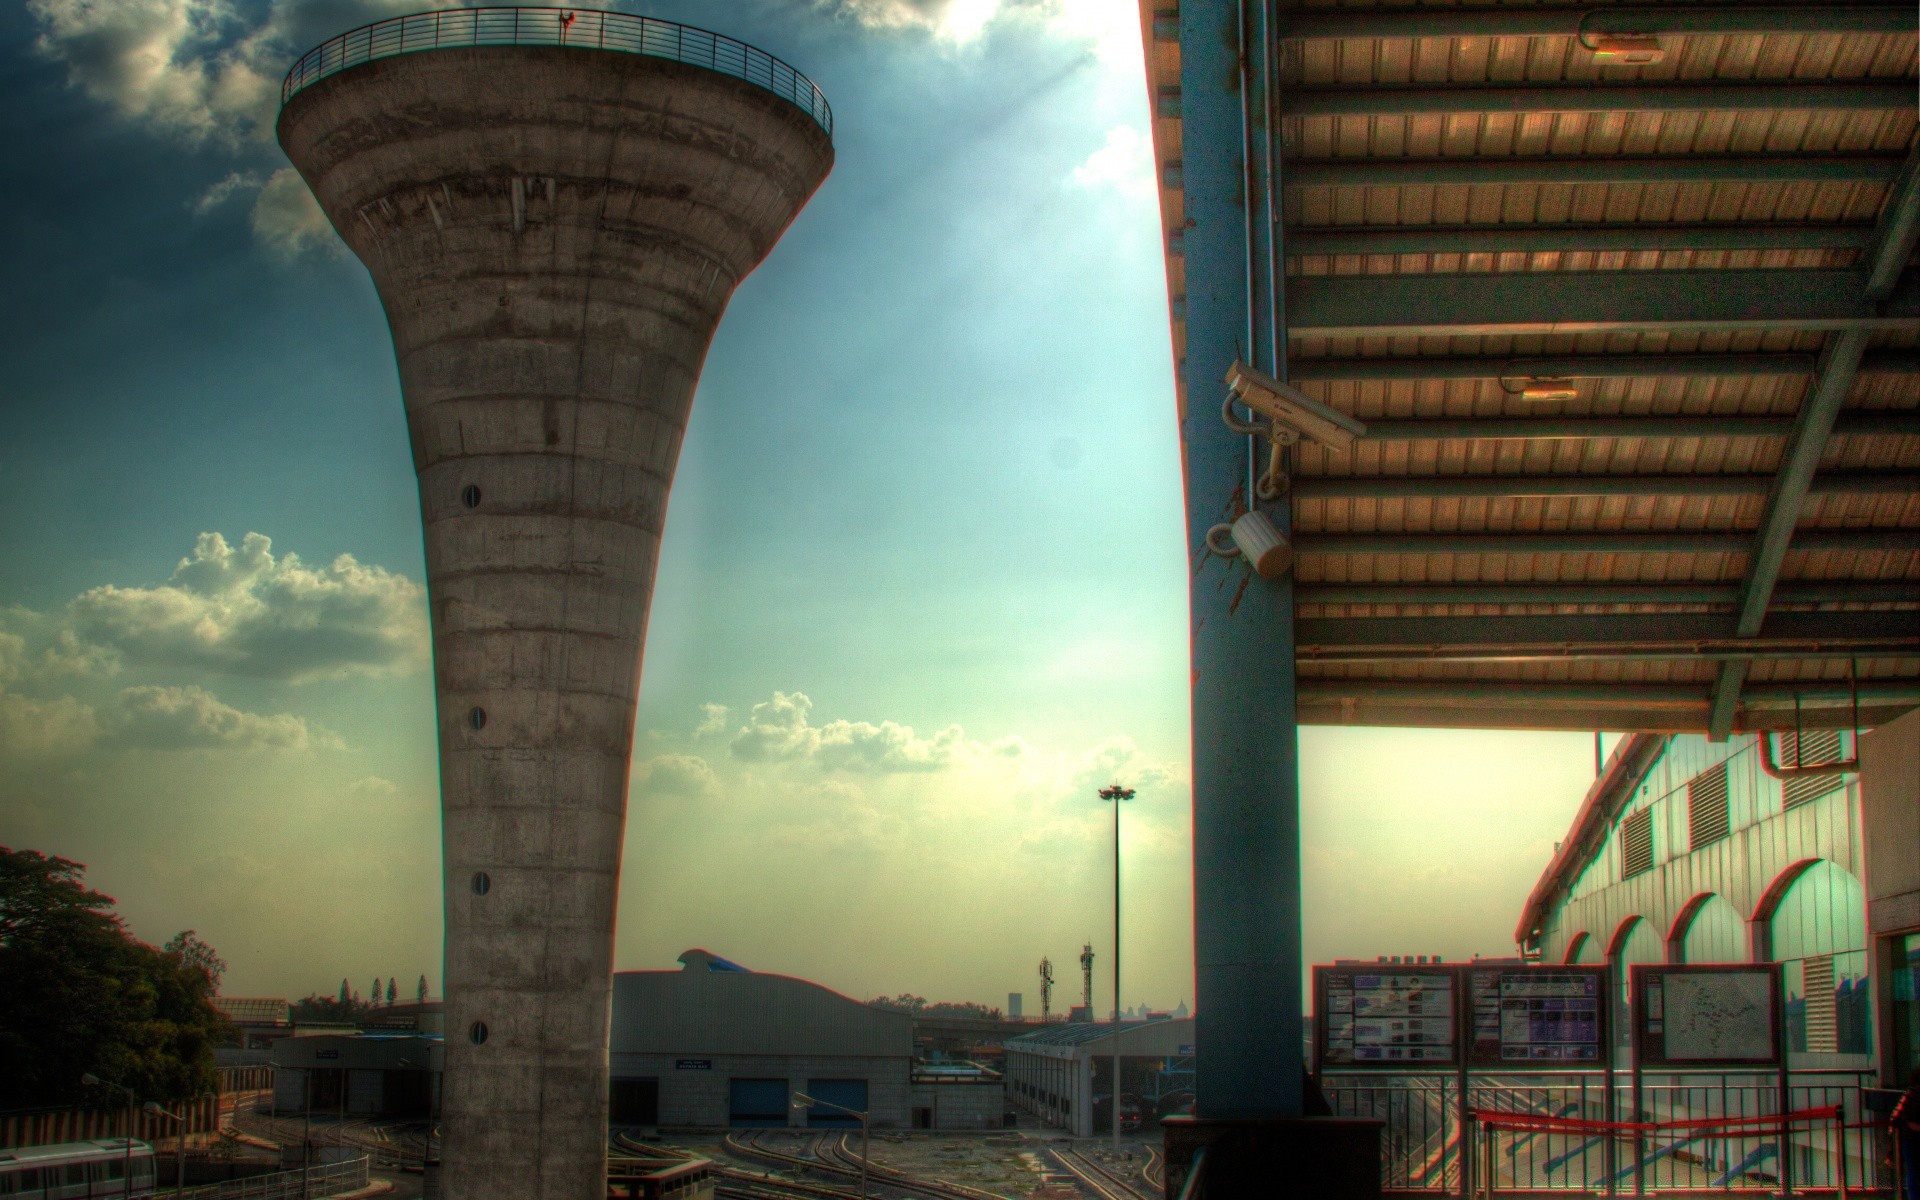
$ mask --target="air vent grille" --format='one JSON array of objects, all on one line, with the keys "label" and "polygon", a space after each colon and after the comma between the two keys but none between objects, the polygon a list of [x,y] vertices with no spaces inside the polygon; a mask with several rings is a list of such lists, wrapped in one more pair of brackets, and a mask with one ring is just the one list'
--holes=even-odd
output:
[{"label": "air vent grille", "polygon": [[1690,849],[1696,850],[1727,837],[1729,833],[1728,768],[1723,763],[1692,780],[1687,786]]},{"label": "air vent grille", "polygon": [[1621,823],[1622,879],[1630,878],[1650,870],[1653,864],[1651,809],[1641,809],[1625,818]]},{"label": "air vent grille", "polygon": [[1834,985],[1834,963],[1831,954],[1804,959],[1805,1015],[1807,1037],[1806,1050],[1811,1053],[1834,1053],[1838,1052],[1836,1000]]}]

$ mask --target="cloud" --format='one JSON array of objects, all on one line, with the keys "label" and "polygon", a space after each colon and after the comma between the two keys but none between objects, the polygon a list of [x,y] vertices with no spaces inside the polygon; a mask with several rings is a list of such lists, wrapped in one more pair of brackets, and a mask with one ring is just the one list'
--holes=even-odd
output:
[{"label": "cloud", "polygon": [[260,189],[252,211],[252,228],[257,240],[291,259],[309,249],[329,249],[337,252],[343,249],[331,223],[298,173],[291,167],[275,171]]},{"label": "cloud", "polygon": [[1119,60],[1140,55],[1138,12],[1133,5],[1116,0],[816,0],[818,8],[873,29],[894,32],[925,32],[953,45],[971,44],[998,22],[1020,23],[1039,27],[1057,38],[1090,43],[1101,60]]},{"label": "cloud", "polygon": [[718,785],[713,769],[704,758],[690,755],[661,755],[648,760],[634,771],[634,787],[654,796],[694,798],[717,795]]},{"label": "cloud", "polygon": [[151,749],[277,750],[340,749],[343,745],[337,737],[292,714],[261,715],[235,709],[199,687],[136,686],[122,691],[113,737],[121,745]]},{"label": "cloud", "polygon": [[1071,171],[1072,183],[1091,191],[1111,190],[1127,201],[1135,203],[1150,203],[1156,196],[1155,167],[1151,139],[1131,125],[1117,125],[1107,130],[1103,144]]},{"label": "cloud", "polygon": [[813,701],[803,693],[774,693],[772,700],[753,705],[746,725],[738,731],[729,746],[734,757],[749,761],[805,760],[828,769],[889,773],[941,771],[953,763],[956,753],[967,745],[961,726],[951,725],[928,738],[920,738],[911,727],[886,720],[878,724],[838,720],[816,727],[808,720]]},{"label": "cloud", "polygon": [[279,91],[266,68],[269,49],[243,24],[242,10],[224,0],[27,0],[27,9],[41,25],[36,49],[67,66],[69,82],[125,116],[192,143],[213,139],[232,140],[258,135],[271,119]]},{"label": "cloud", "polygon": [[350,791],[356,796],[369,799],[390,797],[397,793],[398,787],[393,781],[377,776],[366,776],[350,784]]},{"label": "cloud", "polygon": [[198,216],[204,216],[237,194],[255,190],[261,186],[261,179],[256,173],[236,171],[230,173],[204,191],[189,207]]},{"label": "cloud", "polygon": [[695,738],[718,735],[725,732],[730,712],[729,706],[709,702],[701,705],[702,719],[692,732]]},{"label": "cloud", "polygon": [[71,696],[61,696],[44,701],[0,690],[0,750],[32,756],[52,756],[75,753],[93,744],[99,738],[99,723],[91,707]]},{"label": "cloud", "polygon": [[98,586],[66,605],[63,634],[139,663],[185,667],[295,682],[400,673],[419,669],[427,660],[428,635],[423,588],[404,577],[341,555],[325,568],[308,568],[294,553],[275,558],[269,537],[250,532],[235,549],[218,533],[202,533],[191,555],[181,560],[166,583],[148,587]]}]

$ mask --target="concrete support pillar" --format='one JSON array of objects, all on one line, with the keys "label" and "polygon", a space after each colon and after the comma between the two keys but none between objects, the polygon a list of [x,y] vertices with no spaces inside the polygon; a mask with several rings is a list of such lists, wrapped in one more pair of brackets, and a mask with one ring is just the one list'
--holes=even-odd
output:
[{"label": "concrete support pillar", "polygon": [[759,263],[831,168],[831,139],[807,112],[762,87],[708,69],[636,54],[551,46],[490,46],[418,51],[356,65],[295,92],[279,116],[279,140],[341,235],[371,273],[390,321],[419,481],[433,631],[444,814],[446,1037],[442,1186],[451,1200],[595,1200],[604,1195],[608,1028],[614,918],[641,650],[673,469],[709,340],[736,284]]},{"label": "concrete support pillar", "polygon": [[1265,466],[1267,444],[1229,430],[1220,416],[1227,370],[1237,357],[1284,380],[1285,344],[1278,265],[1277,134],[1269,117],[1275,52],[1265,26],[1268,7],[1253,0],[1188,0],[1180,6],[1186,286],[1185,359],[1179,366],[1191,574],[1197,1114],[1212,1119],[1295,1117],[1301,1113],[1302,975],[1298,785],[1292,579],[1260,580],[1242,560],[1209,556],[1205,532],[1257,505],[1284,535],[1292,527],[1289,504],[1256,500],[1252,480]]}]

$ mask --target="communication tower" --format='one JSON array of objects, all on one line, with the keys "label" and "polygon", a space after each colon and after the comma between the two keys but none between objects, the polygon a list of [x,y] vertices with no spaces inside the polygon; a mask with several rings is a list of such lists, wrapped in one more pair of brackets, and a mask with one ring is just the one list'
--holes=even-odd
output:
[{"label": "communication tower", "polygon": [[1038,971],[1041,982],[1041,997],[1043,1021],[1050,1017],[1050,1007],[1052,990],[1054,982],[1053,968],[1048,958],[1043,957],[1039,964]]},{"label": "communication tower", "polygon": [[1090,1015],[1092,1011],[1093,995],[1092,973],[1095,956],[1090,943],[1084,943],[1080,961],[1083,972],[1083,1005]]},{"label": "communication tower", "polygon": [[277,138],[341,237],[370,272],[390,326],[420,491],[435,670],[443,813],[446,1042],[441,1175],[427,1183],[452,1200],[598,1200],[606,1194],[607,1057],[614,919],[642,647],[674,468],[708,346],[735,287],[762,261],[832,167],[831,112],[815,86],[781,61],[729,38],[655,19],[582,9],[489,7],[400,16],[339,36],[300,59],[284,82]]}]

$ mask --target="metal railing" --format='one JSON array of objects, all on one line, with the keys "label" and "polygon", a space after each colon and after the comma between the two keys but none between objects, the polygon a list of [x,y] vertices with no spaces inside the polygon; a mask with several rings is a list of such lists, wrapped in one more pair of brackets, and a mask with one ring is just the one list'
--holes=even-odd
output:
[{"label": "metal railing", "polygon": [[282,104],[303,88],[342,70],[378,59],[427,50],[482,46],[559,46],[613,51],[660,58],[708,69],[752,83],[798,106],[831,136],[833,115],[822,92],[812,81],[781,60],[729,37],[686,25],[641,16],[584,9],[544,7],[485,7],[447,10],[386,19],[338,35],[300,57],[283,81]]},{"label": "metal railing", "polygon": [[[1633,1136],[1592,1132],[1511,1132],[1467,1131],[1476,1156],[1473,1192],[1665,1193],[1691,1190],[1779,1192],[1783,1181],[1796,1190],[1887,1187],[1884,1122],[1862,1109],[1862,1076],[1837,1072],[1794,1072],[1789,1092],[1790,1111],[1840,1106],[1842,1121],[1797,1123],[1787,1140],[1787,1180],[1781,1180],[1780,1141],[1776,1127],[1739,1129],[1730,1133],[1690,1130]],[[1328,1072],[1321,1083],[1336,1114],[1382,1118],[1382,1188],[1458,1195],[1461,1185],[1462,1132],[1458,1120],[1458,1082],[1451,1076],[1340,1075]],[[1465,1097],[1471,1109],[1596,1122],[1635,1120],[1631,1086],[1623,1073],[1609,1107],[1603,1075],[1476,1076]],[[1747,1072],[1648,1075],[1642,1087],[1639,1121],[1677,1122],[1770,1116],[1779,1112],[1778,1083]]]},{"label": "metal railing", "polygon": [[352,1159],[295,1170],[278,1172],[190,1188],[176,1194],[188,1200],[310,1200],[359,1190],[369,1185],[369,1157],[363,1155]]}]

